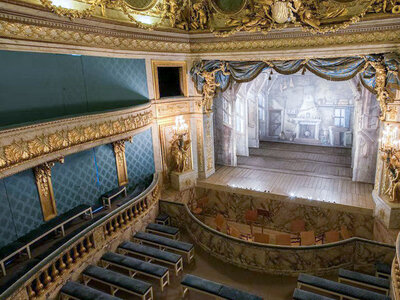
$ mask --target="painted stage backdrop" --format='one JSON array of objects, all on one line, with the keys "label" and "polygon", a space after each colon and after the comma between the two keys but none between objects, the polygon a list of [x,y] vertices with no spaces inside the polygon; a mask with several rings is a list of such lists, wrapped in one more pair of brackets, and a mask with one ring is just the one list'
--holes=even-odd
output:
[{"label": "painted stage backdrop", "polygon": [[[258,98],[259,106],[259,124],[260,140],[283,140],[311,144],[352,147],[352,143],[354,116],[354,105],[359,95],[357,84],[352,80],[337,82],[327,80],[310,73],[303,75],[299,74],[289,75],[272,75],[260,91]],[[268,72],[259,76],[269,76]]]}]

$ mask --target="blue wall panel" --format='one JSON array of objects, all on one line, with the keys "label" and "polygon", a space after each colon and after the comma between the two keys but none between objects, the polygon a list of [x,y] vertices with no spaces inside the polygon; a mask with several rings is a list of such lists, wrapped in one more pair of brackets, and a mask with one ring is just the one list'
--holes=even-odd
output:
[{"label": "blue wall panel", "polygon": [[82,57],[82,61],[84,69],[87,91],[88,107],[89,111],[96,111],[106,109],[111,109],[117,107],[130,106],[134,105],[136,100],[146,100],[148,97],[147,80],[146,76],[145,61],[140,59],[107,58],[91,57]]},{"label": "blue wall panel", "polygon": [[38,121],[113,109],[137,105],[147,101],[148,97],[145,60],[141,59],[130,59],[65,55],[42,53],[0,51],[0,127],[16,125]]},{"label": "blue wall panel", "polygon": [[4,180],[0,178],[0,218],[1,222],[0,231],[0,247],[1,247],[15,240],[17,237],[16,229],[13,221],[12,214],[8,200],[4,182]]},{"label": "blue wall panel", "polygon": [[153,146],[152,139],[152,129],[147,130],[134,136],[132,143],[126,143],[126,158],[128,171],[129,187],[140,183],[144,183],[150,176],[155,173],[154,158]]},{"label": "blue wall panel", "polygon": [[37,189],[33,171],[30,169],[4,179],[5,186],[16,228],[17,235],[19,237],[36,228],[44,222],[40,204],[39,195]]},{"label": "blue wall panel", "polygon": [[118,186],[118,181],[116,165],[115,157],[113,148],[111,144],[106,144],[108,145],[104,145],[94,148],[93,150],[95,154],[97,166],[99,177],[99,185],[101,193],[102,194]]},{"label": "blue wall panel", "polygon": [[92,149],[66,156],[64,164],[57,164],[53,167],[52,174],[52,181],[56,202],[57,210],[59,214],[67,211],[75,207],[80,204],[84,204],[95,205],[99,204],[98,199],[101,193],[99,186],[98,187],[94,157],[94,153]]}]

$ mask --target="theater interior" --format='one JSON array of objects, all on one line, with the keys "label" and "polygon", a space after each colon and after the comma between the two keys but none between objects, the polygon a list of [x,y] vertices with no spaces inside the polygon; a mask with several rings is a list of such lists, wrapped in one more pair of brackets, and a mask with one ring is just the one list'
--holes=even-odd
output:
[{"label": "theater interior", "polygon": [[143,300],[212,299],[245,300],[400,300],[400,0],[0,0],[0,300],[72,299],[85,300],[139,299]]}]

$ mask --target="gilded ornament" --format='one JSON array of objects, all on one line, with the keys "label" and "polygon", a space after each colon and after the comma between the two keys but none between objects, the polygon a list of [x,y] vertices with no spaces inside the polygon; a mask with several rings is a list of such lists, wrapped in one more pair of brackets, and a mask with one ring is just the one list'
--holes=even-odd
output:
[{"label": "gilded ornament", "polygon": [[[106,121],[99,123],[94,123],[87,126],[80,126],[72,127],[68,130],[60,130],[47,134],[41,134],[29,140],[14,140],[11,144],[0,146],[0,170],[12,167],[25,161],[57,151],[68,149],[73,146],[95,141],[107,137],[128,132],[150,124],[152,121],[152,113],[149,111],[134,116],[130,116],[120,119],[115,122]],[[136,120],[134,123],[132,120]],[[131,124],[128,126],[125,124]]]}]

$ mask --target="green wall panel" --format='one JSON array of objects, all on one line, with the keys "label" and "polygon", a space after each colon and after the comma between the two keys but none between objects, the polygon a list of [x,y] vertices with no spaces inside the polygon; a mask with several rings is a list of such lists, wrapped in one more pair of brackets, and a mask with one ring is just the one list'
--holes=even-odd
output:
[{"label": "green wall panel", "polygon": [[95,57],[7,51],[0,51],[0,127],[12,126],[75,115],[133,106],[146,102],[148,98],[147,82],[146,78],[145,61],[140,59],[130,59]]}]

